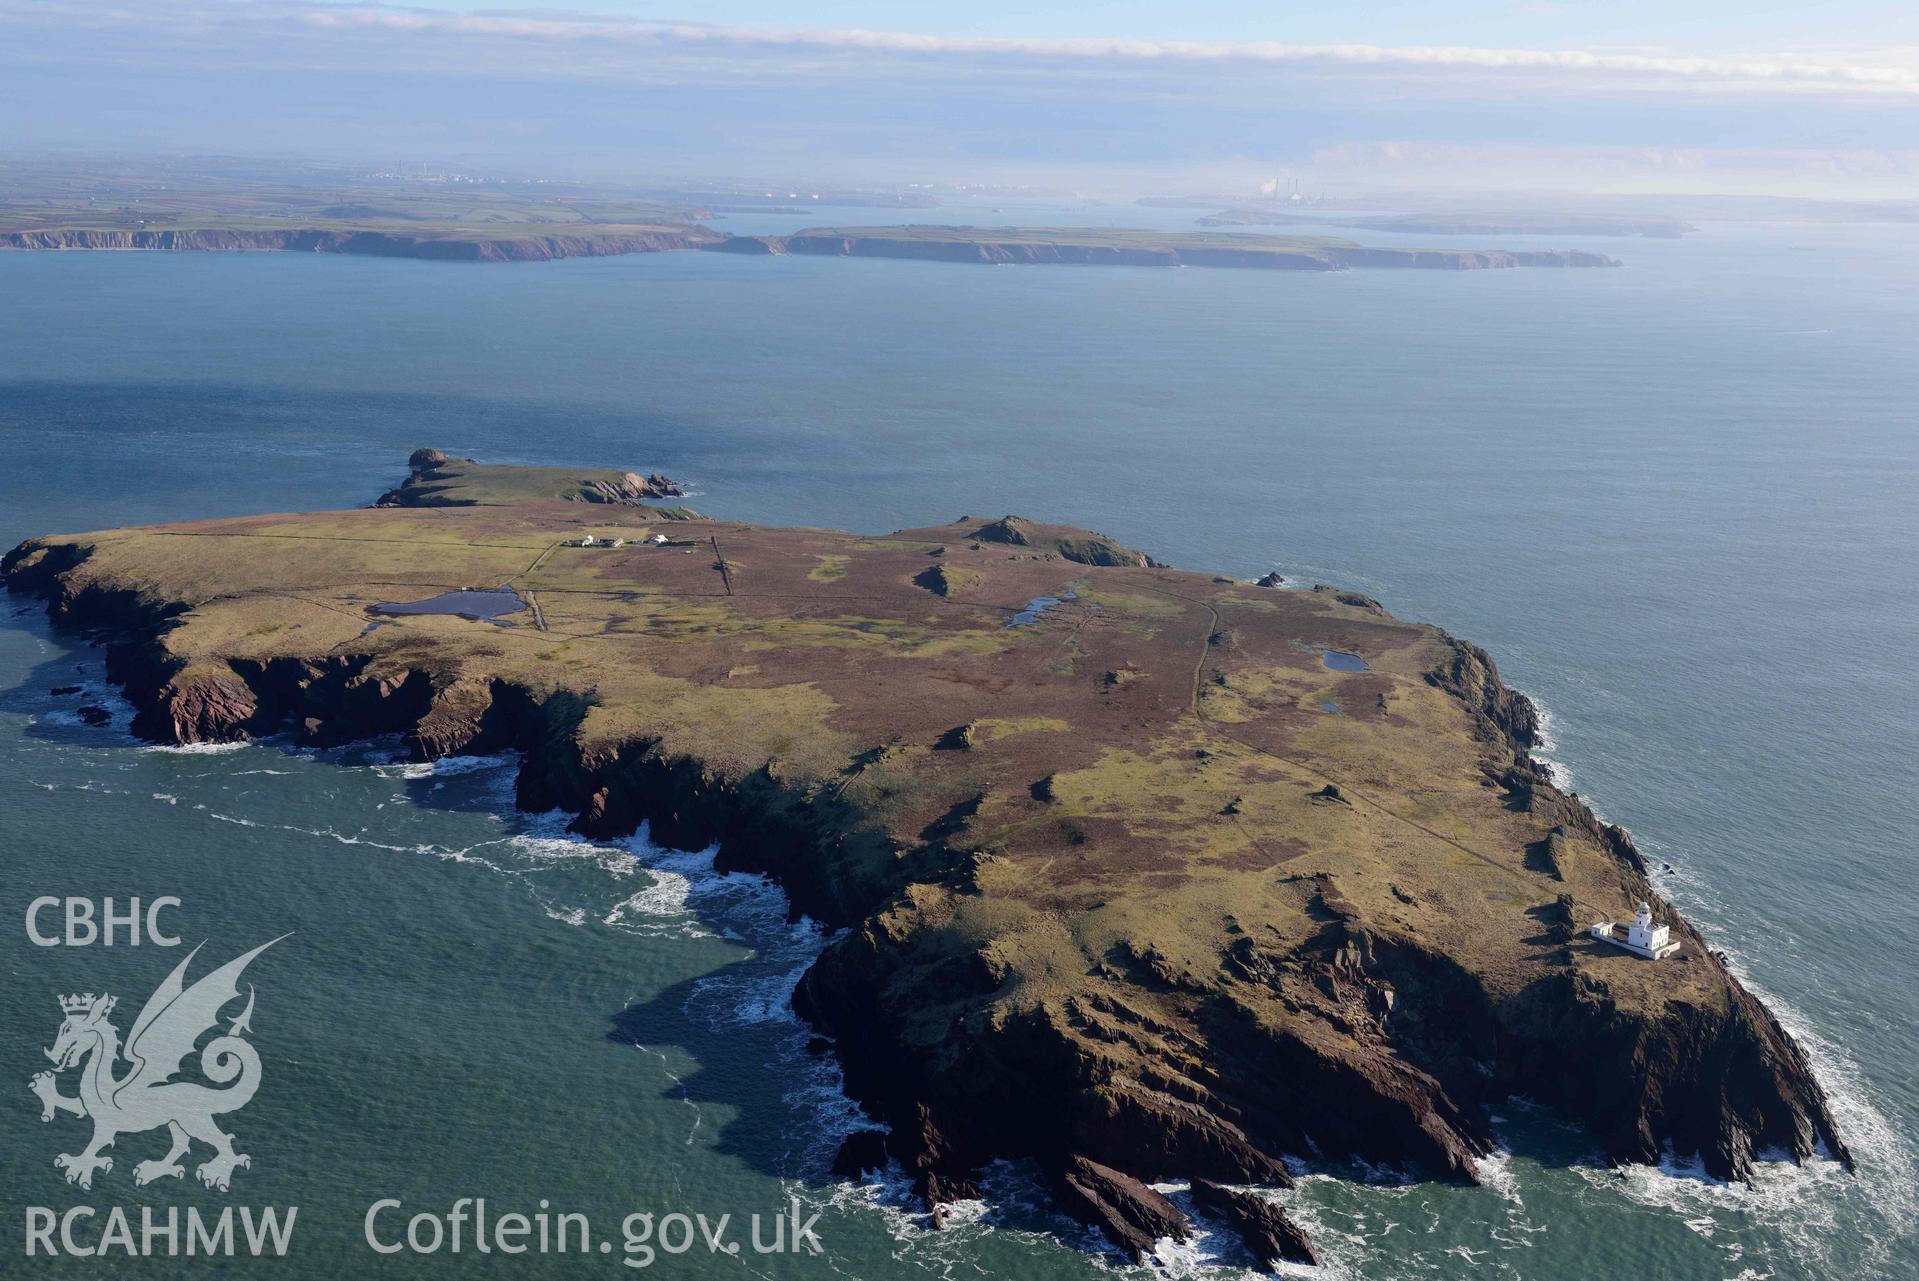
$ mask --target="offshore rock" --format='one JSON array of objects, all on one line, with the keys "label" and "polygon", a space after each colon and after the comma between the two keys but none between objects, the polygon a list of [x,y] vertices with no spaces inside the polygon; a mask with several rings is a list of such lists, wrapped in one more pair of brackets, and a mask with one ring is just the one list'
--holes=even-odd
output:
[{"label": "offshore rock", "polygon": [[1199,1178],[1192,1183],[1193,1198],[1202,1206],[1220,1213],[1236,1229],[1242,1240],[1264,1268],[1274,1271],[1282,1261],[1316,1267],[1319,1261],[1305,1234],[1276,1202]]},{"label": "offshore rock", "polygon": [[1098,1229],[1136,1261],[1141,1263],[1161,1238],[1186,1241],[1192,1233],[1185,1217],[1166,1197],[1133,1177],[1084,1157],[1074,1156],[1056,1173],[1057,1197],[1062,1210]]}]

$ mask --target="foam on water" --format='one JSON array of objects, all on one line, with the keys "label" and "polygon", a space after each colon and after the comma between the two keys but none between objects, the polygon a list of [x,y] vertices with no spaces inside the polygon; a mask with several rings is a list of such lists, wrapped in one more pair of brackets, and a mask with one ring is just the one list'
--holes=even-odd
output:
[{"label": "foam on water", "polygon": [[[845,1093],[836,1061],[804,1052],[810,1033],[792,1010],[792,991],[830,936],[817,922],[791,919],[784,891],[767,877],[743,872],[722,873],[714,867],[715,850],[679,851],[655,845],[645,830],[620,840],[593,840],[565,830],[571,816],[562,812],[528,815],[512,810],[512,756],[436,761],[428,770],[413,764],[372,766],[383,777],[399,770],[408,780],[473,774],[487,800],[499,807],[493,819],[522,829],[465,848],[423,847],[418,852],[482,866],[519,880],[535,896],[545,918],[581,929],[594,924],[645,937],[722,938],[746,948],[752,965],[729,966],[692,983],[686,1011],[719,1034],[739,1026],[784,1027],[775,1071],[792,1083],[782,1096],[787,1105],[806,1117],[808,1166],[816,1175],[846,1135],[869,1124]],[[550,872],[589,869],[604,876],[596,882],[570,875],[554,881]]]},{"label": "foam on water", "polygon": [[[135,711],[116,686],[81,677],[71,684],[72,693],[56,696],[49,689],[39,691],[27,716],[27,723],[113,735],[126,735],[130,730]],[[81,714],[83,709],[104,712],[106,718],[91,720]]]},{"label": "foam on water", "polygon": [[[768,1068],[790,1083],[782,1098],[805,1122],[794,1129],[810,1136],[805,1157],[810,1182],[793,1186],[802,1199],[819,1195],[817,1176],[845,1136],[869,1123],[845,1094],[836,1061],[804,1051],[810,1033],[792,1010],[791,997],[800,978],[829,938],[816,922],[790,919],[785,893],[767,877],[714,869],[715,850],[683,851],[661,848],[643,831],[621,840],[597,841],[566,831],[570,814],[526,814],[513,809],[514,755],[455,757],[427,763],[380,761],[359,767],[345,763],[351,753],[292,751],[294,756],[331,758],[330,764],[410,783],[463,778],[490,810],[489,822],[509,831],[465,846],[385,841],[367,831],[260,821],[228,806],[205,810],[209,819],[466,865],[511,878],[527,888],[544,918],[573,928],[606,927],[641,936],[729,940],[746,949],[752,965],[727,967],[692,984],[686,1011],[719,1034],[738,1026],[783,1027],[778,1062]],[[297,771],[250,769],[233,775],[289,776]],[[678,1078],[662,1057],[662,1071],[677,1084]]]},{"label": "foam on water", "polygon": [[[1830,1260],[1836,1243],[1859,1249],[1870,1268],[1888,1266],[1894,1241],[1919,1225],[1919,1183],[1909,1149],[1884,1113],[1870,1099],[1856,1065],[1836,1047],[1798,1020],[1789,1006],[1754,988],[1811,1058],[1837,1125],[1856,1161],[1856,1176],[1823,1155],[1797,1166],[1779,1152],[1761,1153],[1750,1186],[1709,1177],[1696,1157],[1678,1158],[1669,1149],[1658,1166],[1628,1166],[1615,1171],[1581,1167],[1577,1172],[1593,1186],[1676,1216],[1709,1241],[1723,1231],[1729,1239],[1724,1248],[1740,1258],[1754,1250],[1753,1229],[1761,1226],[1777,1235],[1796,1259]],[[1861,1214],[1880,1222],[1883,1232],[1861,1234],[1856,1225]]]},{"label": "foam on water", "polygon": [[138,750],[149,753],[184,756],[202,756],[223,755],[245,750],[254,744],[246,741],[231,742],[210,742],[183,744],[150,744],[141,746]]},{"label": "foam on water", "polygon": [[1537,715],[1535,742],[1528,752],[1533,759],[1546,766],[1555,785],[1563,791],[1574,791],[1572,771],[1559,756],[1559,741],[1556,735],[1557,721],[1551,709],[1537,698],[1528,695]]},{"label": "foam on water", "polygon": [[447,756],[424,762],[408,761],[371,766],[379,776],[410,780],[433,778],[447,778],[502,768],[517,763],[519,757],[514,753],[500,753],[491,755],[471,756]]},{"label": "foam on water", "polygon": [[1512,1154],[1508,1151],[1501,1150],[1478,1160],[1475,1166],[1475,1173],[1481,1184],[1516,1206],[1523,1205],[1519,1192],[1518,1183],[1512,1165]]}]

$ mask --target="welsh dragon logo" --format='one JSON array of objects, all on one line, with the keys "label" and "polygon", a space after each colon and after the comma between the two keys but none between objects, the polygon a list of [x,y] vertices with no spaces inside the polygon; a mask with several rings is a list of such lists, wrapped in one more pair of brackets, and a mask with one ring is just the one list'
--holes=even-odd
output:
[{"label": "welsh dragon logo", "polygon": [[[144,1004],[123,1047],[116,1026],[109,1020],[117,998],[90,994],[59,997],[64,1020],[47,1057],[57,1066],[32,1077],[28,1085],[41,1101],[43,1123],[63,1112],[93,1120],[93,1137],[81,1153],[58,1155],[53,1162],[69,1182],[90,1190],[95,1172],[110,1172],[114,1161],[103,1153],[120,1135],[167,1127],[172,1146],[162,1159],[141,1161],[133,1168],[136,1185],[185,1174],[181,1161],[196,1140],[211,1147],[215,1154],[195,1171],[206,1186],[226,1192],[235,1168],[250,1166],[250,1158],[234,1150],[232,1137],[214,1119],[244,1107],[257,1091],[261,1073],[259,1054],[246,1039],[255,1003],[251,984],[243,1011],[199,1050],[199,1073],[213,1085],[175,1078],[205,1032],[218,1029],[222,1009],[239,997],[239,978],[249,963],[279,940],[274,938],[186,986],[186,972],[199,947],[182,960]],[[80,1071],[78,1097],[59,1094],[59,1074],[77,1067]]]}]

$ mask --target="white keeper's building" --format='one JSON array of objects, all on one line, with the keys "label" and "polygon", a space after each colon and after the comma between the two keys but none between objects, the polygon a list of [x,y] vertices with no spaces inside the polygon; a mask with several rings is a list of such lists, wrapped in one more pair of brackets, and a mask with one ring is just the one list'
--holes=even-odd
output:
[{"label": "white keeper's building", "polygon": [[1639,903],[1636,918],[1630,926],[1622,926],[1610,921],[1597,922],[1590,931],[1593,937],[1648,959],[1659,960],[1678,950],[1679,944],[1671,940],[1669,926],[1654,923],[1650,904],[1643,900]]}]

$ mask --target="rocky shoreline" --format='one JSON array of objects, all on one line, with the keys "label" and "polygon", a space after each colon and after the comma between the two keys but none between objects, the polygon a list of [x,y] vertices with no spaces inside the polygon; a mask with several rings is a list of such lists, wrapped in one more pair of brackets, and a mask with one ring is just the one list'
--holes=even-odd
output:
[{"label": "rocky shoreline", "polygon": [[[1597,858],[1621,894],[1651,898],[1686,946],[1687,997],[1645,1004],[1577,958],[1583,922],[1573,893],[1532,913],[1540,968],[1524,982],[1459,957],[1363,897],[1361,884],[1323,873],[1273,874],[1302,904],[1311,932],[1291,937],[1226,917],[1215,968],[1196,969],[1189,957],[1123,940],[1100,953],[1085,984],[1029,1003],[1002,999],[1032,966],[1006,942],[952,945],[1002,869],[994,849],[966,843],[964,813],[876,854],[868,807],[847,784],[896,748],[876,748],[833,788],[679,749],[656,730],[598,739],[586,732],[594,692],[450,667],[426,655],[396,661],[364,647],[190,661],[171,642],[201,603],[91,573],[96,547],[83,538],[23,542],[0,563],[10,590],[44,599],[52,617],[106,645],[109,674],[133,703],[135,734],[164,743],[229,741],[288,731],[315,745],[397,733],[418,758],[512,750],[522,754],[515,799],[527,811],[567,810],[584,836],[621,837],[648,823],[653,840],[678,850],[717,847],[717,866],[772,874],[799,910],[843,931],[799,981],[795,1007],[836,1046],[849,1090],[884,1130],[853,1138],[835,1168],[853,1172],[890,1155],[932,1208],[976,1194],[979,1169],[998,1157],[1032,1158],[1045,1173],[1057,1204],[1136,1257],[1188,1231],[1184,1215],[1148,1184],[1181,1179],[1265,1261],[1311,1259],[1311,1247],[1277,1204],[1242,1188],[1291,1186],[1288,1158],[1359,1158],[1468,1182],[1494,1146],[1490,1109],[1521,1092],[1585,1124],[1614,1162],[1656,1162],[1670,1145],[1722,1179],[1747,1179],[1760,1152],[1851,1161],[1802,1050],[1653,889],[1628,834],[1601,821],[1530,758],[1538,717],[1481,650],[1438,633],[1425,684],[1463,707],[1479,749],[1483,786],[1542,836],[1537,854],[1553,879],[1589,873]],[[1354,627],[1410,630],[1364,596],[1325,591],[1322,604]],[[1367,793],[1329,783],[1311,812],[1366,814]],[[1029,538],[1000,556],[1047,558],[1051,528],[1021,523]],[[1144,558],[1099,572],[1185,583]],[[1240,722],[1202,712],[1220,745],[1250,741]],[[1236,640],[1223,629],[1207,641],[1201,671]],[[1052,774],[1032,786],[1036,804],[1056,802]],[[1641,982],[1646,969],[1604,971]]]}]

